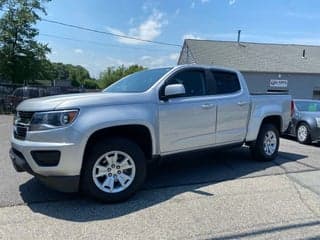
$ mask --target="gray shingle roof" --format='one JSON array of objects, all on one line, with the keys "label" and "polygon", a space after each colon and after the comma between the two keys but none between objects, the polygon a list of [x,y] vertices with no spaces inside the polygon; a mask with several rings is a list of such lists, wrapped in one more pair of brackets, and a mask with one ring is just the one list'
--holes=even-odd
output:
[{"label": "gray shingle roof", "polygon": [[[306,73],[320,73],[320,46],[299,45],[289,44],[268,44],[243,42],[239,45],[237,42],[202,40],[185,39],[184,48],[187,48],[194,62],[201,64],[223,66],[237,69],[241,71],[268,72]],[[187,49],[184,49],[181,54],[178,64],[186,63],[190,63],[183,59],[183,52]],[[305,58],[301,57],[305,49]]]}]

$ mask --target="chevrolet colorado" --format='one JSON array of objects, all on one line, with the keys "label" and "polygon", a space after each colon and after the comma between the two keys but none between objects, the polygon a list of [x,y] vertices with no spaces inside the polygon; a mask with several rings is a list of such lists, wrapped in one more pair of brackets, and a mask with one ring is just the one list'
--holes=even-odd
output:
[{"label": "chevrolet colorado", "polygon": [[246,145],[250,146],[253,157],[259,160],[268,161],[272,160],[277,156],[279,145],[279,135],[287,129],[290,119],[291,96],[283,94],[250,94],[242,74],[238,71],[219,67],[196,65],[181,65],[176,67],[151,69],[138,72],[123,78],[99,93],[95,93],[64,95],[25,100],[17,108],[11,142],[10,156],[16,171],[27,171],[48,185],[61,191],[70,192],[81,191],[106,202],[115,202],[125,200],[138,190],[143,183],[146,175],[148,161],[173,154],[218,147],[232,147]]}]

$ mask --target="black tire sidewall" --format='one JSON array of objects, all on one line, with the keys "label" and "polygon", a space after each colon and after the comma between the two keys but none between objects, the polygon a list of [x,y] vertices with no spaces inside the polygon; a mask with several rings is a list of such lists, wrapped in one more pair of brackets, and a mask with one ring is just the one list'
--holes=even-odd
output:
[{"label": "black tire sidewall", "polygon": [[[143,183],[145,179],[146,173],[146,163],[144,154],[138,145],[131,141],[123,138],[116,138],[112,139],[105,140],[94,145],[87,155],[83,166],[81,180],[81,191],[101,201],[109,203],[115,202],[119,202],[123,201],[127,199],[131,196],[140,188]],[[104,192],[98,188],[94,182],[92,175],[92,170],[94,165],[99,158],[104,154],[111,151],[116,151],[116,150],[124,152],[130,156],[134,162],[136,170],[135,177],[133,181],[130,186],[121,192],[117,193],[110,193]]]},{"label": "black tire sidewall", "polygon": [[[257,160],[262,161],[271,161],[275,159],[277,157],[280,143],[279,132],[277,128],[274,125],[270,124],[263,124],[260,129],[256,142],[252,148],[251,150],[252,152],[253,157]],[[264,145],[264,140],[265,136],[268,131],[272,131],[275,133],[277,140],[277,144],[275,152],[271,155],[267,155],[264,150],[263,143]]]}]

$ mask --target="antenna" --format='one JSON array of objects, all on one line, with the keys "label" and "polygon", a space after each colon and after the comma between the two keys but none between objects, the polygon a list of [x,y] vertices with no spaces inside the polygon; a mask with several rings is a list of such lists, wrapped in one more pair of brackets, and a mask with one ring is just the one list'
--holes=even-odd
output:
[{"label": "antenna", "polygon": [[240,46],[240,40],[241,30],[238,30],[238,33],[237,42]]}]

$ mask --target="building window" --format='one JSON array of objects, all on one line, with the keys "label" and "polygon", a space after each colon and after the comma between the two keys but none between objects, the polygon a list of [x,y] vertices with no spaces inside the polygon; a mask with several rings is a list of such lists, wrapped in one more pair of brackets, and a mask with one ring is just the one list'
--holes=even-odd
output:
[{"label": "building window", "polygon": [[314,87],[313,94],[313,99],[320,99],[320,87],[316,87],[315,89]]}]

